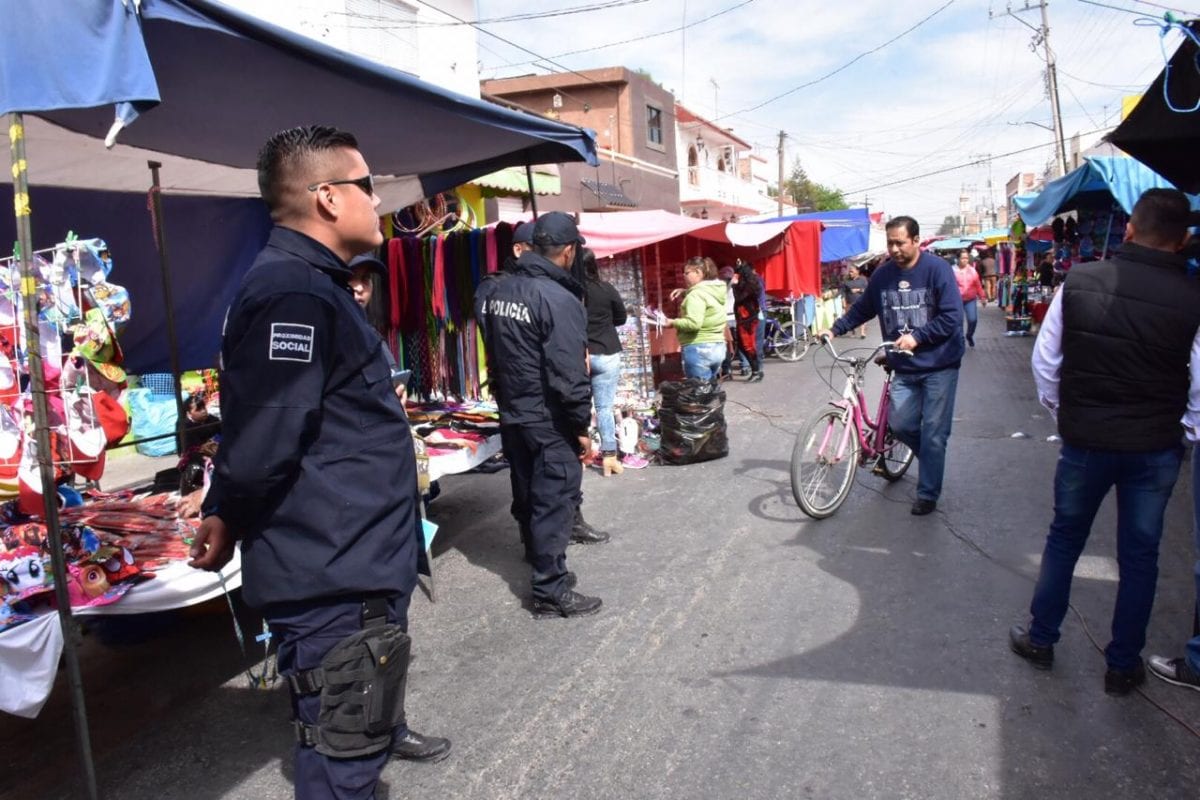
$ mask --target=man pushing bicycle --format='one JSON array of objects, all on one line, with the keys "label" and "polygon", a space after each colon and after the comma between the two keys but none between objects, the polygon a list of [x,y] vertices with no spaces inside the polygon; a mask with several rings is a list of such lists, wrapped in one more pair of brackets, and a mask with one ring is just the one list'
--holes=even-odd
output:
[{"label": "man pushing bicycle", "polygon": [[962,300],[952,269],[945,260],[920,250],[918,222],[909,216],[898,216],[886,223],[887,246],[890,259],[872,273],[865,293],[822,336],[841,336],[879,316],[884,341],[896,341],[896,349],[911,352],[911,357],[888,354],[888,362],[895,373],[890,394],[889,423],[896,436],[915,453],[920,463],[917,497],[910,510],[915,516],[933,513],[942,488],[946,449],[951,429],[958,374],[965,347],[962,329]]}]

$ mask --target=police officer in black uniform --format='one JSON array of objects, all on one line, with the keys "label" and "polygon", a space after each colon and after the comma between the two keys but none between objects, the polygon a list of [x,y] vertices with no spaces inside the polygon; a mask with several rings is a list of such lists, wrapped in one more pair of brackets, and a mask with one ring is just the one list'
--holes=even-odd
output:
[{"label": "police officer in black uniform", "polygon": [[[296,798],[370,798],[389,755],[416,760],[436,760],[448,754],[450,741],[416,734],[404,724],[403,697],[408,657],[407,610],[416,579],[420,537],[415,459],[409,427],[393,387],[380,339],[351,295],[349,259],[382,243],[371,175],[352,134],[317,126],[282,131],[267,141],[258,158],[258,183],[275,225],[228,311],[222,348],[223,439],[192,554],[194,567],[216,571],[230,560],[236,542],[241,544],[244,599],[262,611],[278,647],[278,665],[291,684],[297,735],[294,778]],[[356,684],[349,667],[368,677]]]},{"label": "police officer in black uniform", "polygon": [[580,298],[582,288],[570,273],[577,248],[585,242],[571,217],[558,211],[540,216],[532,231],[532,251],[521,254],[504,278],[483,282],[476,294],[475,309],[488,354],[490,381],[499,407],[503,448],[510,465],[513,496],[512,511],[521,529],[532,568],[533,613],[537,616],[578,616],[598,612],[602,600],[574,591],[574,575],[566,569],[566,549],[581,496],[582,464],[591,458],[590,422],[591,390],[586,368],[586,318]]}]

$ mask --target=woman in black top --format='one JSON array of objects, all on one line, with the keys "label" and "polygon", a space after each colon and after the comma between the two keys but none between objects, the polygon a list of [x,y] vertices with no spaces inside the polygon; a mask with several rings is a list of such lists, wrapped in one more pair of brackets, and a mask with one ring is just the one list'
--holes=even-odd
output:
[{"label": "woman in black top", "polygon": [[760,359],[761,355],[757,350],[756,341],[759,323],[760,299],[762,286],[761,281],[749,263],[739,259],[735,268],[736,281],[734,285],[734,307],[737,325],[737,343],[740,353],[750,362],[751,374],[748,380],[752,382],[764,380]]},{"label": "woman in black top", "polygon": [[600,433],[604,475],[620,474],[624,469],[617,455],[616,424],[614,414],[615,395],[620,376],[622,347],[614,329],[626,322],[627,314],[625,304],[615,287],[600,279],[595,256],[591,250],[585,249],[581,258],[586,279],[585,292],[588,321],[588,350],[592,391],[598,429]]}]

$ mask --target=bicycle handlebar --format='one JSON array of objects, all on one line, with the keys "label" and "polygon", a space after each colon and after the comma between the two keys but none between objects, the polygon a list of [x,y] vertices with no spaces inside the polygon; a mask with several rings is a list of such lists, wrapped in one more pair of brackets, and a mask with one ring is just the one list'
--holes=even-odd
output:
[{"label": "bicycle handlebar", "polygon": [[857,365],[861,363],[869,363],[880,351],[889,352],[896,352],[910,357],[914,354],[910,351],[897,349],[896,342],[884,342],[874,348],[869,356],[862,359],[844,356],[838,353],[834,347],[832,341],[832,337],[826,336],[822,338],[822,344],[829,350],[835,361]]}]

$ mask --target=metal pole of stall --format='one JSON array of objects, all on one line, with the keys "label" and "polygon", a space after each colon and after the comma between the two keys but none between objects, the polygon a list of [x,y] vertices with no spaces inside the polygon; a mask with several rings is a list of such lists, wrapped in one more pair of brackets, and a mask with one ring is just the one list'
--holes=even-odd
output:
[{"label": "metal pole of stall", "polygon": [[529,193],[530,204],[534,220],[538,219],[538,213],[536,197],[536,193],[534,189],[532,166],[528,159],[525,167]]},{"label": "metal pole of stall", "polygon": [[54,582],[54,590],[63,637],[64,653],[76,728],[78,752],[88,798],[98,800],[99,796],[92,754],[83,686],[76,645],[76,637],[67,586],[67,576],[58,511],[58,503],[48,423],[48,407],[44,369],[41,355],[38,319],[38,283],[33,273],[31,215],[22,113],[11,113],[9,133],[12,167],[15,217],[20,253],[19,257],[28,367],[34,414],[34,432]]},{"label": "metal pole of stall", "polygon": [[152,187],[150,191],[150,198],[155,240],[159,255],[163,296],[166,319],[170,362],[177,413],[176,430],[176,452],[182,456],[185,438],[186,422],[182,391],[182,379],[172,291],[172,286],[167,247],[163,222],[160,178],[159,171],[163,165],[159,162],[147,161],[152,174]]}]

